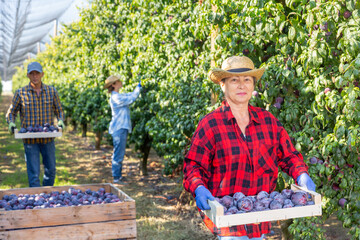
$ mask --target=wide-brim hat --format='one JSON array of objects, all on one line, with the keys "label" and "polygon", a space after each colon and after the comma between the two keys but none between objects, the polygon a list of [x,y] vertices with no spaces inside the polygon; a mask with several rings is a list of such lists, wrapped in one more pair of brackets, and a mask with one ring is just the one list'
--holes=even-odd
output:
[{"label": "wide-brim hat", "polygon": [[224,61],[221,68],[215,68],[210,71],[209,76],[212,81],[217,84],[223,79],[226,78],[234,76],[252,76],[256,78],[256,80],[259,80],[263,74],[265,70],[265,68],[256,69],[254,65],[254,64],[250,58],[243,56],[242,57],[238,56],[233,56],[224,60]]},{"label": "wide-brim hat", "polygon": [[105,89],[106,89],[110,87],[113,83],[121,79],[117,76],[111,76],[109,77],[105,80],[104,90]]}]

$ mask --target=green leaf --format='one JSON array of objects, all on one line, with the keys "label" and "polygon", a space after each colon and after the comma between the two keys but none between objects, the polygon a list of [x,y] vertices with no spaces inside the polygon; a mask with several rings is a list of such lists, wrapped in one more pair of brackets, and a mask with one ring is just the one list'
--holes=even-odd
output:
[{"label": "green leaf", "polygon": [[354,0],[347,0],[346,3],[346,8],[350,11],[354,11],[355,9],[355,4]]},{"label": "green leaf", "polygon": [[288,35],[290,40],[294,40],[294,39],[296,35],[296,31],[294,27],[292,25],[289,29]]}]

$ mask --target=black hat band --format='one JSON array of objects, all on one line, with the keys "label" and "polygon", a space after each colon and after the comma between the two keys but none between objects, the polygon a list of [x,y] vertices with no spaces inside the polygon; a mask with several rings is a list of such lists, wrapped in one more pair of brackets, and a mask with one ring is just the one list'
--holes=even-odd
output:
[{"label": "black hat band", "polygon": [[239,73],[253,70],[254,69],[246,68],[238,68],[234,69],[226,70],[229,72]]}]

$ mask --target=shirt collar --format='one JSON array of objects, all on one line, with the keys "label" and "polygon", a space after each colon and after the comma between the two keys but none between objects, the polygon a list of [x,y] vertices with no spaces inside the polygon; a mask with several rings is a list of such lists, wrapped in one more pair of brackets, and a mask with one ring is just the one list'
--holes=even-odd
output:
[{"label": "shirt collar", "polygon": [[[231,111],[230,107],[227,101],[226,100],[222,102],[221,109],[223,113],[224,111],[227,120],[230,121],[233,119],[235,120],[235,118]],[[249,104],[248,107],[249,114],[250,120],[250,122],[258,123],[259,124],[260,122],[257,112],[255,108]]]},{"label": "shirt collar", "polygon": [[[28,86],[27,90],[29,91],[31,91],[29,90],[34,91],[34,88],[30,86],[32,85],[29,83]],[[40,87],[41,91],[43,91],[45,90],[45,84],[43,83],[41,83],[41,89]]]}]

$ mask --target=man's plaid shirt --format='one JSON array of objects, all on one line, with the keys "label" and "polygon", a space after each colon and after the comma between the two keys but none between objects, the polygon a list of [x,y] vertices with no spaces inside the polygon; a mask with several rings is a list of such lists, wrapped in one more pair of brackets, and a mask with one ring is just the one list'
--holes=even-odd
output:
[{"label": "man's plaid shirt", "polygon": [[[43,124],[48,123],[53,126],[54,122],[54,117],[55,115],[59,121],[64,119],[63,111],[60,102],[58,94],[56,90],[53,86],[49,86],[42,83],[40,95],[38,96],[36,92],[30,85],[30,84],[17,90],[16,91],[12,100],[12,103],[7,113],[7,122],[14,122],[18,112],[20,112],[21,127],[25,128],[29,126],[33,126],[33,127],[37,124],[43,126]],[[53,140],[55,138],[38,138],[34,139],[24,139],[24,143],[30,144],[37,143],[47,143]]]},{"label": "man's plaid shirt", "polygon": [[[183,184],[186,190],[193,194],[198,186],[203,185],[216,197],[222,197],[226,195],[232,195],[237,192],[241,192],[248,196],[255,195],[261,191],[271,192],[275,190],[279,168],[290,176],[295,179],[302,173],[307,173],[307,167],[302,156],[294,147],[286,131],[278,120],[270,113],[263,109],[249,105],[250,120],[245,133],[246,137],[242,134],[228,104],[225,100],[220,107],[207,115],[200,121],[192,139],[190,148],[184,159],[184,179]],[[271,227],[269,222],[258,224],[252,224],[221,228],[217,228],[207,216],[200,212],[203,219],[208,228],[215,234],[221,236],[242,236],[246,235],[250,238],[258,237],[269,232]]]}]

